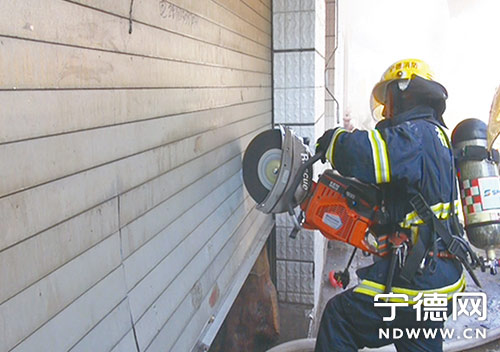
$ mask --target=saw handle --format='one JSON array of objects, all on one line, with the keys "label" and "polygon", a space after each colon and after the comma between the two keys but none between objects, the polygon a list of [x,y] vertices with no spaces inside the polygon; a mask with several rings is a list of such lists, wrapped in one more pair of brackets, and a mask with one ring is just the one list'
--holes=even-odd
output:
[{"label": "saw handle", "polygon": [[302,225],[304,218],[302,210],[298,216],[295,215],[295,212],[292,216],[291,214],[294,226],[294,227],[290,233],[289,236],[290,238],[295,239],[298,233],[302,228],[301,224]]},{"label": "saw handle", "polygon": [[303,221],[304,221],[303,214],[301,214],[298,217],[295,213],[293,205],[293,199],[295,192],[297,188],[301,182],[304,172],[316,162],[322,158],[323,153],[317,153],[301,165],[298,170],[294,179],[289,188],[286,192],[284,198],[285,204],[287,204],[289,214],[292,218],[294,227],[290,235],[291,238],[296,238],[298,232],[301,230]]}]

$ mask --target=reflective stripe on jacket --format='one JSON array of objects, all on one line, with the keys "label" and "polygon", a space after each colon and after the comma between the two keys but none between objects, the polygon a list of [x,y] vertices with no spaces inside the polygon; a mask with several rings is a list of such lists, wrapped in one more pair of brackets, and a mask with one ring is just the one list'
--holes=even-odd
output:
[{"label": "reflective stripe on jacket", "polygon": [[[447,203],[438,203],[431,206],[430,205],[431,209],[438,219],[444,220],[449,218],[451,213],[451,203],[449,202]],[[423,224],[423,220],[417,215],[416,211],[412,211],[406,215],[403,221],[398,224],[403,228],[410,228],[414,225],[419,225]],[[458,210],[461,205],[459,200],[455,200],[455,214],[458,214]]]},{"label": "reflective stripe on jacket", "polygon": [[[448,300],[451,300],[455,293],[464,292],[466,285],[466,281],[465,274],[462,274],[460,278],[453,284],[435,289],[421,290],[416,290],[407,288],[393,287],[391,291],[396,294],[404,294],[408,296],[408,302],[398,297],[390,297],[388,301],[397,303],[406,302],[410,304],[414,304],[417,303],[416,297],[423,295],[436,293],[439,294],[446,294]],[[374,296],[385,293],[385,285],[369,280],[363,280],[360,284],[354,288],[354,292],[361,293],[370,296]]]}]

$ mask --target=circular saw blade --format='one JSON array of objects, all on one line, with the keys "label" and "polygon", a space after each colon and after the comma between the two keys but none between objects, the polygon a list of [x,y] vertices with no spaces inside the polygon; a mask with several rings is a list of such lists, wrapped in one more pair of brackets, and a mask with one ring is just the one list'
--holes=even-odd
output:
[{"label": "circular saw blade", "polygon": [[265,152],[259,160],[258,165],[257,171],[259,180],[266,189],[271,190],[276,182],[280,167],[281,163],[281,149],[274,148]]},{"label": "circular saw blade", "polygon": [[262,132],[253,139],[248,146],[245,152],[243,160],[243,177],[244,183],[251,197],[258,203],[262,203],[267,196],[275,182],[278,174],[280,165],[283,136],[279,129],[273,129]]}]

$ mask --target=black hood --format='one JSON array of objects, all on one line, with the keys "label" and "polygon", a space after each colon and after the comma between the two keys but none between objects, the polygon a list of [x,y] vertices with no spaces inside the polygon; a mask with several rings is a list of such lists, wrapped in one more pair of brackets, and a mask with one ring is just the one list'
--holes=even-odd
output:
[{"label": "black hood", "polygon": [[433,108],[428,106],[421,105],[413,108],[407,111],[401,113],[394,117],[389,119],[385,119],[376,124],[376,128],[381,129],[398,125],[407,121],[421,119],[425,119],[439,125],[446,127],[441,121],[443,117],[439,118],[436,112]]},{"label": "black hood", "polygon": [[[398,116],[417,107],[426,106],[431,108],[435,111],[434,118],[441,126],[446,126],[442,116],[446,108],[447,91],[442,85],[436,82],[425,79],[415,75],[412,80],[396,80],[387,86],[386,97],[386,113],[390,120]],[[403,90],[400,88],[400,84],[406,83],[409,85]]]}]

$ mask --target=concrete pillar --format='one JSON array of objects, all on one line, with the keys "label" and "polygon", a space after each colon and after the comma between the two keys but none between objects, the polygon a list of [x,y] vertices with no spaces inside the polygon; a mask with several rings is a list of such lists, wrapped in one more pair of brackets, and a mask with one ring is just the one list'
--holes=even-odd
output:
[{"label": "concrete pillar", "polygon": [[[313,153],[315,140],[322,135],[325,128],[325,0],[273,0],[273,69],[274,91],[274,125],[282,124],[289,126],[300,136],[310,138]],[[296,240],[290,239],[288,235],[291,230],[291,223],[287,215],[278,215],[276,219],[277,231],[277,288],[280,302],[309,304],[314,305],[318,301],[321,281],[321,273],[324,261],[325,238],[316,231],[301,231]],[[318,173],[320,169],[316,168],[314,174]]]}]

